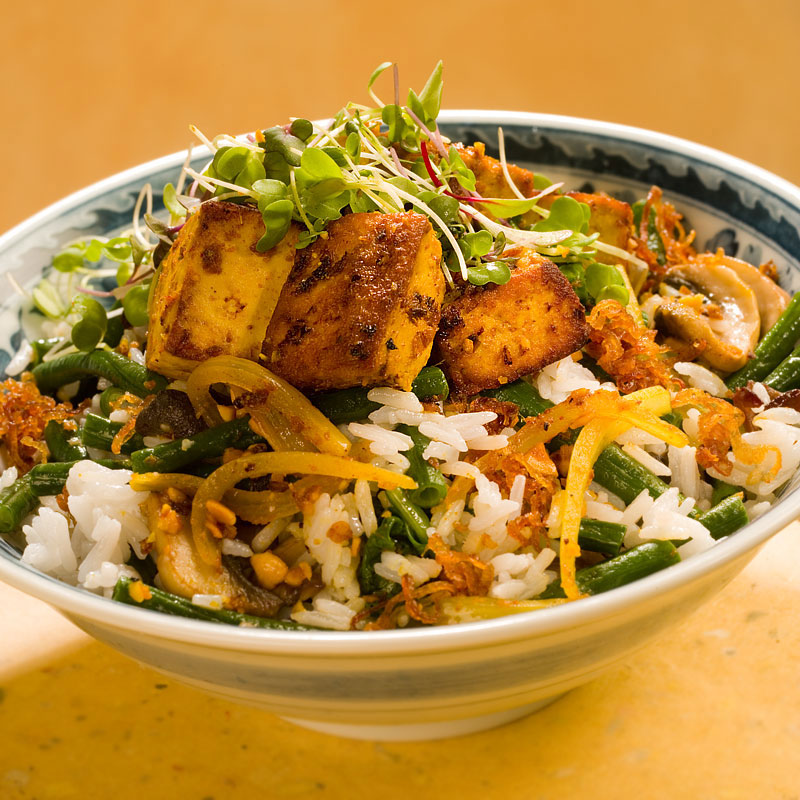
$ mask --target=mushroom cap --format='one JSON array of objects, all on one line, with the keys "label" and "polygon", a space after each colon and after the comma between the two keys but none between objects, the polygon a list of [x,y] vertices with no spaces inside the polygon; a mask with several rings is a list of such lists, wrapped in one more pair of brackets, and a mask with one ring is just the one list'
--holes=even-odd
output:
[{"label": "mushroom cap", "polygon": [[695,288],[721,309],[718,318],[703,314],[696,303],[686,302],[686,298],[673,297],[665,298],[656,311],[656,322],[661,329],[700,350],[702,360],[721,372],[732,372],[744,366],[758,342],[761,325],[761,318],[755,292],[733,269],[720,263],[719,259],[699,259],[670,269],[669,276]]},{"label": "mushroom cap", "polygon": [[761,321],[761,328],[760,333],[762,337],[772,327],[789,303],[790,295],[756,267],[742,260],[721,253],[717,254],[704,254],[697,257],[697,261],[704,264],[715,262],[733,270],[737,275],[755,294]]}]

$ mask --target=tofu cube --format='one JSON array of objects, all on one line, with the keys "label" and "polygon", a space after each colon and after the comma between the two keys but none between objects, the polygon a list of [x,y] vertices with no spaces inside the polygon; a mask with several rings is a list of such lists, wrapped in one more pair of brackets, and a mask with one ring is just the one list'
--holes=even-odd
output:
[{"label": "tofu cube", "polygon": [[[599,233],[600,241],[617,247],[627,252],[629,240],[633,234],[633,213],[630,205],[601,193],[597,194],[571,192],[567,195],[578,201],[589,205],[591,213],[589,221],[589,233]],[[620,259],[612,255],[598,251],[595,257],[597,261],[610,264],[619,263]]]},{"label": "tofu cube", "polygon": [[338,389],[354,386],[387,385],[407,390],[429,357],[440,316],[444,290],[444,277],[441,270],[441,247],[426,216],[414,213],[352,213],[330,223],[326,233],[306,248],[299,251],[264,338],[262,364],[302,390]]},{"label": "tofu cube", "polygon": [[466,288],[461,296],[444,306],[441,325],[436,342],[437,353],[455,394],[471,395],[490,388],[494,388],[535,372],[581,348],[588,338],[584,309],[567,280],[555,264],[532,250],[525,249],[517,260],[509,281],[503,285],[491,284]]},{"label": "tofu cube", "polygon": [[213,201],[204,203],[187,220],[163,262],[153,297],[147,349],[147,367],[171,378],[185,378],[197,364],[213,356],[230,355],[255,360],[259,357],[264,336],[282,286],[293,264],[298,232],[294,225],[281,242],[268,252],[260,253],[254,247],[265,231],[261,213],[252,206]]}]

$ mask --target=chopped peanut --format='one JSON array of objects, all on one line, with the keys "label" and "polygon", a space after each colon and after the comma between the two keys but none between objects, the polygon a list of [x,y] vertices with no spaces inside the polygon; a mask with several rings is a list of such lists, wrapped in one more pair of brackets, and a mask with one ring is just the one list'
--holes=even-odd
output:
[{"label": "chopped peanut", "polygon": [[136,602],[140,603],[151,598],[152,594],[148,586],[138,580],[131,582],[129,589],[130,597]]},{"label": "chopped peanut", "polygon": [[170,501],[176,504],[184,503],[188,500],[187,495],[183,492],[174,487],[168,487],[166,491],[167,496]]},{"label": "chopped peanut", "polygon": [[271,551],[267,551],[262,553],[254,555],[250,558],[251,565],[261,586],[269,590],[273,589],[284,580],[289,570],[285,562]]},{"label": "chopped peanut", "polygon": [[180,516],[168,503],[163,503],[159,513],[157,525],[160,530],[169,534],[176,534],[180,532],[182,527],[182,522]]},{"label": "chopped peanut", "polygon": [[226,506],[219,502],[214,500],[208,500],[206,503],[206,510],[208,514],[221,524],[227,526],[233,526],[236,522],[236,516],[234,512]]},{"label": "chopped peanut", "polygon": [[305,580],[309,580],[311,578],[312,572],[310,565],[306,562],[302,562],[288,570],[284,578],[284,582],[291,587],[299,587]]},{"label": "chopped peanut", "polygon": [[340,520],[332,525],[327,532],[327,537],[337,543],[342,544],[348,541],[352,538],[352,532],[349,523]]}]

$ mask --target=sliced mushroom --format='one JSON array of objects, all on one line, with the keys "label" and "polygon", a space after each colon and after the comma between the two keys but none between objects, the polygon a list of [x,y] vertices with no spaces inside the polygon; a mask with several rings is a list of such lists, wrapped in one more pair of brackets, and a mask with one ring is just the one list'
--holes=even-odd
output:
[{"label": "sliced mushroom", "polygon": [[771,328],[789,303],[790,295],[753,265],[739,259],[724,255],[705,254],[698,257],[698,261],[703,264],[718,263],[734,271],[737,275],[755,294],[761,321],[761,328],[760,333],[762,337]]},{"label": "sliced mushroom", "polygon": [[157,494],[151,493],[143,506],[150,529],[154,534],[159,577],[165,590],[190,600],[195,594],[221,595],[226,608],[267,617],[273,617],[282,605],[281,600],[271,592],[248,581],[237,568],[233,568],[223,560],[222,568],[218,570],[204,562],[198,555],[194,546],[188,523],[182,516],[180,530],[166,533],[158,523],[162,505]]},{"label": "sliced mushroom", "polygon": [[755,293],[732,269],[717,262],[706,263],[694,262],[672,268],[668,274],[668,279],[693,287],[718,307],[717,317],[703,313],[691,299],[679,296],[665,298],[656,311],[656,324],[661,330],[693,346],[710,366],[724,372],[732,372],[744,366],[758,341],[761,322]]}]

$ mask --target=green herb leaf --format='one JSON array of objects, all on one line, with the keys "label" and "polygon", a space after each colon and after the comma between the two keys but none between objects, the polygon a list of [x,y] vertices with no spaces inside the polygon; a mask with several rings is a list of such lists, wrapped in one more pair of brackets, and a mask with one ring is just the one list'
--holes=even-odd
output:
[{"label": "green herb leaf", "polygon": [[342,170],[329,154],[318,148],[309,148],[303,151],[300,162],[300,165],[310,178],[317,180],[336,179],[343,180],[343,175]]},{"label": "green herb leaf", "polygon": [[77,247],[69,247],[54,257],[52,263],[53,268],[60,272],[69,273],[84,266],[84,259],[83,250]]},{"label": "green herb leaf", "polygon": [[234,147],[226,146],[220,148],[215,155],[212,164],[219,178],[226,181],[233,182],[238,174],[243,170],[246,164],[249,151],[246,147],[240,146]]},{"label": "green herb leaf", "polygon": [[313,135],[314,130],[313,125],[308,119],[298,118],[293,121],[290,126],[290,132],[292,135],[305,142]]},{"label": "green herb leaf", "polygon": [[439,61],[418,97],[414,91],[409,89],[408,104],[411,109],[425,124],[431,130],[436,128],[436,120],[440,111],[443,87],[442,75],[443,63]]},{"label": "green herb leaf", "polygon": [[494,262],[486,262],[477,267],[470,267],[468,270],[468,281],[472,284],[481,286],[490,283],[501,285],[507,283],[511,276],[511,272],[508,264],[504,261],[496,261]]},{"label": "green herb leaf", "polygon": [[399,105],[385,105],[381,110],[381,118],[384,124],[388,126],[387,136],[390,142],[401,142],[406,132],[407,127],[402,109]]},{"label": "green herb leaf", "polygon": [[368,92],[372,89],[373,85],[381,74],[393,66],[393,62],[388,61],[380,64],[373,72],[370,77],[368,81],[367,88]]},{"label": "green herb leaf", "polygon": [[57,289],[46,279],[42,279],[33,290],[32,297],[35,307],[42,313],[49,318],[54,319],[58,319],[64,316],[67,312],[68,308]]},{"label": "green herb leaf", "polygon": [[573,198],[566,196],[560,196],[554,200],[548,217],[537,222],[533,227],[533,231],[546,231],[571,230],[577,233],[586,233],[588,229],[588,219],[591,212],[588,204],[580,203]]},{"label": "green herb leaf", "polygon": [[[517,198],[487,198],[487,206],[495,217],[504,218],[512,218],[528,212],[537,205],[537,198],[529,198],[524,200]],[[554,228],[551,230],[562,230],[562,228]]]},{"label": "green herb leaf", "polygon": [[265,252],[278,244],[284,237],[288,231],[291,223],[294,204],[287,199],[273,201],[261,211],[265,227],[265,232],[256,246],[257,252]]},{"label": "green herb leaf", "polygon": [[163,203],[165,207],[169,212],[171,217],[180,218],[186,216],[186,209],[178,202],[176,190],[172,183],[167,183],[164,187],[162,195]]},{"label": "green herb leaf", "polygon": [[464,189],[471,192],[475,190],[476,186],[476,179],[472,170],[468,169],[455,146],[451,145],[448,151],[448,162],[452,171],[458,182]]},{"label": "green herb leaf", "polygon": [[464,256],[467,260],[484,256],[490,252],[494,243],[492,235],[487,230],[483,230],[473,233],[467,233],[457,240]]}]

